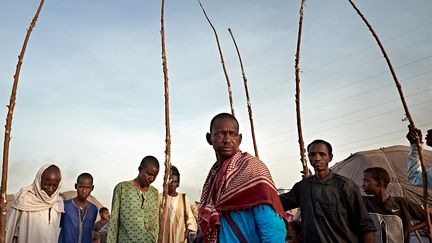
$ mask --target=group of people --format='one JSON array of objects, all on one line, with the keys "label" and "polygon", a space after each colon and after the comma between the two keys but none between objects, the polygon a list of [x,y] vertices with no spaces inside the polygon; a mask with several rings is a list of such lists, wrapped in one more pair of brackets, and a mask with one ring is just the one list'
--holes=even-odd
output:
[{"label": "group of people", "polygon": [[[94,226],[98,212],[98,208],[92,203],[88,199],[94,188],[92,175],[88,173],[83,173],[78,176],[75,185],[77,196],[71,199],[65,200],[61,197],[59,192],[61,188],[63,179],[60,168],[53,164],[47,164],[40,168],[32,184],[23,188],[16,194],[13,202],[8,214],[6,228],[6,243],[13,243],[44,242],[93,242],[94,238],[99,239],[99,234],[93,231]],[[104,208],[100,208],[101,220],[97,223],[99,224],[108,222],[108,218],[103,215]]]},{"label": "group of people", "polygon": [[[239,148],[242,140],[237,119],[229,113],[220,113],[211,120],[210,129],[206,136],[207,141],[215,151],[216,161],[211,168],[203,186],[196,220],[187,195],[177,192],[180,182],[180,173],[176,167],[172,165],[169,179],[166,218],[160,219],[162,196],[152,184],[159,173],[159,162],[154,156],[145,156],[138,167],[138,174],[135,179],[118,183],[115,187],[112,200],[111,216],[106,208],[98,210],[102,220],[95,224],[98,208],[87,200],[94,187],[92,175],[85,173],[79,175],[75,187],[78,195],[70,200],[63,201],[59,195],[62,179],[60,169],[54,165],[43,166],[39,171],[32,185],[18,192],[7,219],[7,235],[6,242],[65,242],[109,242],[158,242],[160,224],[163,228],[162,242],[289,242],[375,242],[380,240],[398,242],[409,242],[412,220],[425,221],[425,212],[421,206],[405,198],[391,197],[386,191],[391,178],[385,169],[378,167],[367,168],[364,172],[362,189],[369,196],[362,196],[359,187],[350,179],[329,170],[329,163],[333,157],[331,144],[318,138],[307,146],[308,157],[315,174],[298,181],[289,192],[279,195],[268,168],[262,161]],[[418,173],[416,147],[412,146],[408,163],[411,181]],[[300,207],[301,221],[287,221],[285,211]],[[392,227],[399,227],[395,234],[387,234],[382,226],[383,216]],[[411,129],[407,137],[411,141],[412,135],[416,140],[420,131]],[[432,146],[432,129],[426,138],[428,146]]]}]

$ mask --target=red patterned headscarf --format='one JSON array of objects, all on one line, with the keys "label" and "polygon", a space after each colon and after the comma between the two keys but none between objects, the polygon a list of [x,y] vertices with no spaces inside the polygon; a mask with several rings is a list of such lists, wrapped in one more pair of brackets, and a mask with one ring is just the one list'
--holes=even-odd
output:
[{"label": "red patterned headscarf", "polygon": [[205,242],[216,242],[219,231],[221,213],[225,211],[248,209],[258,205],[267,204],[271,206],[281,218],[285,218],[284,211],[270,173],[264,163],[247,153],[243,153],[238,150],[231,158],[223,162],[222,166],[219,168],[217,162],[213,165],[204,184],[200,202],[199,213],[199,221]]}]

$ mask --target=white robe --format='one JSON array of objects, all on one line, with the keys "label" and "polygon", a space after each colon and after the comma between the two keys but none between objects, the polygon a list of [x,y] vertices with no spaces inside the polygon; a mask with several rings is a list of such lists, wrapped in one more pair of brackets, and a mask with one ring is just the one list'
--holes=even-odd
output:
[{"label": "white robe", "polygon": [[[178,193],[177,197],[168,196],[167,200],[168,206],[168,217],[164,223],[164,232],[162,238],[162,242],[167,243],[181,243],[186,242],[186,234],[185,236],[186,228],[193,232],[197,232],[197,224],[190,205],[188,197],[185,194],[185,203],[183,200],[183,193]],[[159,203],[163,202],[162,201],[162,194],[159,194]],[[186,210],[184,208],[186,205]]]},{"label": "white robe", "polygon": [[62,184],[62,179],[61,179],[57,189],[50,197],[41,188],[41,179],[43,172],[52,164],[48,164],[41,167],[38,172],[32,185],[23,188],[16,194],[8,215],[6,223],[6,243],[28,243],[32,242],[39,243],[57,243],[60,231],[60,222],[61,214],[64,210],[63,199],[58,195]]},{"label": "white robe", "polygon": [[7,234],[6,237],[6,243],[28,243],[32,242],[49,243],[57,243],[60,231],[60,223],[61,213],[52,208],[39,211],[27,211],[19,210],[15,208],[11,208],[9,214],[6,230]]}]

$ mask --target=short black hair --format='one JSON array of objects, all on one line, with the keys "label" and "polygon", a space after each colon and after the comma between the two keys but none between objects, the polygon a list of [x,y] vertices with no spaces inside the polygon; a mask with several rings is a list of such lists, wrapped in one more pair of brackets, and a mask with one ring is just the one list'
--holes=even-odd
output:
[{"label": "short black hair", "polygon": [[390,177],[388,173],[384,168],[380,167],[371,167],[366,169],[365,169],[363,173],[368,173],[372,178],[378,182],[382,182],[386,189],[390,182]]},{"label": "short black hair", "polygon": [[90,173],[84,172],[86,173],[81,173],[77,178],[76,184],[77,182],[78,184],[80,180],[85,179],[90,179],[92,182],[93,185],[93,177]]},{"label": "short black hair", "polygon": [[179,181],[180,181],[180,175],[179,171],[176,166],[171,166],[171,170],[169,171],[171,171],[171,175],[173,176],[177,176]]},{"label": "short black hair", "polygon": [[151,165],[156,166],[158,169],[159,167],[159,163],[157,159],[153,156],[149,155],[150,156],[145,156],[142,160],[140,164],[141,167],[146,168]]},{"label": "short black hair", "polygon": [[101,214],[105,212],[109,212],[108,208],[104,207],[101,207],[99,210],[99,214]]},{"label": "short black hair", "polygon": [[236,123],[239,130],[239,124],[236,118],[232,114],[226,113],[220,113],[218,114],[212,118],[211,122],[210,123],[210,133],[212,130],[212,128],[216,120],[222,118],[234,120]]},{"label": "short black hair", "polygon": [[314,144],[320,144],[320,143],[324,144],[327,148],[330,156],[334,155],[332,153],[332,147],[330,143],[324,140],[320,139],[317,139],[313,141],[307,146],[307,151],[309,152],[310,147]]}]

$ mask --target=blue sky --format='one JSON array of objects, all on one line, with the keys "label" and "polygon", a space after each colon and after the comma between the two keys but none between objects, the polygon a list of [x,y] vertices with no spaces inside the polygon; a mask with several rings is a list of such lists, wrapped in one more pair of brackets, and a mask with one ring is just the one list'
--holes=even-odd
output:
[{"label": "blue sky", "polygon": [[[163,81],[160,40],[160,1],[113,1],[109,0],[67,1],[47,0],[28,46],[21,74],[12,132],[8,191],[12,193],[31,183],[38,168],[47,161],[60,165],[65,177],[64,190],[72,190],[75,177],[86,170],[95,176],[95,196],[110,207],[112,188],[120,181],[134,179],[139,162],[147,154],[155,155],[163,164],[165,143]],[[340,161],[354,152],[399,144],[407,144],[405,137],[407,122],[403,121],[404,113],[393,81],[383,58],[369,31],[347,1],[307,1],[304,16],[301,62],[303,132],[306,144],[317,138],[326,139],[334,145],[335,161]],[[268,166],[278,187],[289,188],[300,179],[301,166],[299,162],[294,101],[294,59],[297,36],[299,1],[220,0],[202,2],[218,31],[233,89],[235,107],[243,135],[242,150],[253,152],[242,80],[237,57],[227,29],[232,28],[241,52],[249,85],[260,157]],[[182,175],[182,184],[179,190],[188,193],[193,200],[198,200],[201,187],[209,169],[215,160],[212,148],[204,141],[210,120],[216,113],[230,111],[226,86],[212,30],[206,21],[197,2],[185,1],[166,1],[165,22],[166,40],[170,85],[170,100],[172,143],[172,163],[178,166]],[[416,125],[423,130],[432,127],[432,40],[432,2],[425,0],[404,1],[400,0],[366,1],[356,3],[383,41],[401,82]],[[33,0],[15,0],[0,2],[0,121],[5,119],[17,58],[29,24],[40,2]],[[153,185],[161,190],[163,171]]]}]

